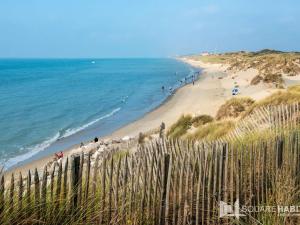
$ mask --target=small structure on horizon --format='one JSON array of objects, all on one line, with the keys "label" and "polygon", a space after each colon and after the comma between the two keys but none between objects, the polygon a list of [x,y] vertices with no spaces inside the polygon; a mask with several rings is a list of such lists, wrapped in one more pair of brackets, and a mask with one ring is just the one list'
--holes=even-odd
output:
[{"label": "small structure on horizon", "polygon": [[208,52],[203,52],[202,51],[201,56],[207,56],[211,54]]}]

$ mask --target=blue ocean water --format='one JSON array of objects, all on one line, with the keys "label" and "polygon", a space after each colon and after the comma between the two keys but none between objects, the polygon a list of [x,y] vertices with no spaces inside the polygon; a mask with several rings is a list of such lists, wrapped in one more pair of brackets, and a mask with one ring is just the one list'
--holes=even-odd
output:
[{"label": "blue ocean water", "polygon": [[[78,143],[92,138],[96,135],[101,136],[109,133],[141,117],[162,103],[169,96],[168,87],[176,88],[181,84],[180,80],[194,72],[194,68],[174,59],[0,59],[0,163],[8,168],[26,160],[45,155],[62,148],[66,148]],[[167,87],[162,92],[162,86]]]}]

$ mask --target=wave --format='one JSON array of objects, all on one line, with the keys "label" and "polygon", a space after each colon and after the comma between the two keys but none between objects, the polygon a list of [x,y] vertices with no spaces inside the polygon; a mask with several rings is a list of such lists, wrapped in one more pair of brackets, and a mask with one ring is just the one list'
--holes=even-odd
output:
[{"label": "wave", "polygon": [[7,160],[4,162],[4,166],[5,168],[9,168],[21,162],[30,158],[39,152],[44,150],[45,149],[55,142],[56,142],[59,137],[60,137],[60,133],[59,132],[50,138],[45,140],[45,141],[36,145],[29,147],[22,147],[21,150],[24,150],[24,148],[27,152],[21,155],[16,156]]},{"label": "wave", "polygon": [[115,109],[109,113],[90,122],[80,127],[71,129],[67,129],[63,135],[62,134],[61,138],[65,138],[70,136],[83,130],[98,122],[99,122],[99,121],[112,116],[116,113],[121,110],[121,108],[117,108]]},{"label": "wave", "polygon": [[83,130],[99,121],[104,119],[110,117],[116,113],[121,110],[121,108],[117,108],[115,109],[109,113],[90,122],[80,127],[72,129],[67,129],[63,135],[59,132],[57,133],[52,137],[48,139],[47,139],[43,142],[33,146],[27,147],[22,147],[21,149],[22,151],[26,151],[26,153],[10,158],[7,160],[5,160],[3,164],[5,169],[10,168],[18,164],[19,163],[28,159],[47,148],[58,140],[72,135]]},{"label": "wave", "polygon": [[191,67],[189,67],[189,72],[188,76],[193,75],[195,72],[195,70]]}]

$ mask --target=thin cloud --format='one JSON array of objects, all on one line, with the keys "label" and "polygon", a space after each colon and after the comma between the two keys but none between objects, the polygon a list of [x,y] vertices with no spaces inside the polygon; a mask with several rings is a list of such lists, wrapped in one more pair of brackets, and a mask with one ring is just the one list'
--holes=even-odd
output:
[{"label": "thin cloud", "polygon": [[211,4],[204,6],[202,9],[203,12],[209,14],[216,14],[220,12],[220,7],[218,5],[214,4]]},{"label": "thin cloud", "polygon": [[196,8],[191,8],[185,11],[183,16],[188,17],[193,17],[191,18],[199,17],[205,15],[211,15],[219,13],[221,10],[220,11],[220,6],[215,4],[211,4]]}]

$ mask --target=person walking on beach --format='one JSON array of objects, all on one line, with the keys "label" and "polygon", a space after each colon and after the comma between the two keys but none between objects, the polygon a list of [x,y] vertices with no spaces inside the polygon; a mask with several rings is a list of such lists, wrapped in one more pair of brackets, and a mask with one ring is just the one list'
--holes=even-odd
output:
[{"label": "person walking on beach", "polygon": [[160,126],[160,128],[159,137],[162,138],[164,137],[165,125],[165,124],[163,121]]}]

